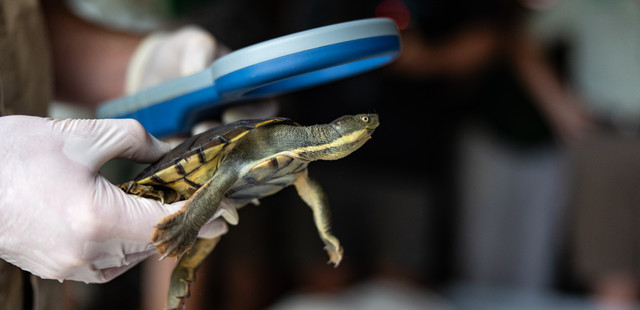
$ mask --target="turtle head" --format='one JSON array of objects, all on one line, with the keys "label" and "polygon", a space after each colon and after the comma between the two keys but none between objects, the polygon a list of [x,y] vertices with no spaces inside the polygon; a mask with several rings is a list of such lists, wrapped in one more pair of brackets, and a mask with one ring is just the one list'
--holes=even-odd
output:
[{"label": "turtle head", "polygon": [[369,139],[372,133],[379,125],[378,115],[369,113],[369,114],[348,115],[338,118],[329,124],[342,136],[356,135],[358,139]]},{"label": "turtle head", "polygon": [[352,115],[344,116],[335,120],[328,125],[335,130],[337,134],[333,140],[328,143],[331,151],[326,153],[326,157],[323,159],[338,159],[346,156],[361,147],[364,143],[370,139],[373,132],[379,125],[379,119],[377,114],[360,114],[356,115]]}]

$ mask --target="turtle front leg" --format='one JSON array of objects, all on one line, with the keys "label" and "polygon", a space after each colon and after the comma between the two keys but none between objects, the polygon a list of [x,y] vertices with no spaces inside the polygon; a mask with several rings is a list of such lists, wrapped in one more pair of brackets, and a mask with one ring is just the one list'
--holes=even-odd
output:
[{"label": "turtle front leg", "polygon": [[338,239],[331,233],[331,216],[326,195],[318,183],[308,177],[308,170],[304,169],[297,177],[294,185],[299,195],[312,210],[316,227],[325,246],[325,249],[330,257],[330,261],[337,268],[343,256],[343,249]]},{"label": "turtle front leg", "polygon": [[204,260],[214,248],[220,240],[220,237],[212,239],[198,239],[191,250],[181,257],[171,276],[170,285],[167,300],[167,310],[183,309],[186,301],[190,294],[190,287],[195,281],[195,276],[196,272]]},{"label": "turtle front leg", "polygon": [[168,257],[180,257],[192,247],[202,226],[214,215],[224,195],[238,178],[233,174],[223,172],[219,169],[215,176],[196,191],[180,211],[166,217],[160,222],[157,225],[152,236],[152,241],[163,258]]}]

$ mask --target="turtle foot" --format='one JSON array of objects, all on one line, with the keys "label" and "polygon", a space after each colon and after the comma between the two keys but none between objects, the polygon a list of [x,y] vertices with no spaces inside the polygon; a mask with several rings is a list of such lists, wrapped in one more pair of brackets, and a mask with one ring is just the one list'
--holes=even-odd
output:
[{"label": "turtle foot", "polygon": [[178,212],[163,219],[156,227],[152,236],[152,240],[158,251],[162,255],[161,259],[168,257],[177,257],[179,258],[191,248],[196,240],[198,232],[198,230],[190,229],[184,222],[184,212]]},{"label": "turtle foot", "polygon": [[328,263],[333,263],[334,267],[338,267],[343,257],[343,249],[338,239],[332,236],[327,236],[324,241],[325,245],[324,249],[326,250],[328,254],[330,259]]}]

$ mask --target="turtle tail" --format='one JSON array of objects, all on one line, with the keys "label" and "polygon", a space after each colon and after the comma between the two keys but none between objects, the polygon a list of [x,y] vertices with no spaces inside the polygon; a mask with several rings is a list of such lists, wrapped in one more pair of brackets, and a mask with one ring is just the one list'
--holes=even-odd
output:
[{"label": "turtle tail", "polygon": [[186,301],[190,294],[190,287],[195,281],[195,274],[198,269],[204,260],[215,247],[221,238],[219,237],[212,239],[206,239],[198,238],[191,250],[184,254],[180,259],[171,276],[170,285],[167,300],[167,309],[172,310],[183,309]]}]

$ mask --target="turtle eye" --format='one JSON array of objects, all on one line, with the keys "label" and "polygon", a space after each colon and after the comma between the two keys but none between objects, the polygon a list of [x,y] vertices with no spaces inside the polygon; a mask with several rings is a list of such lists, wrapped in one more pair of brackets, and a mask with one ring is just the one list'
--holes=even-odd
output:
[{"label": "turtle eye", "polygon": [[369,116],[365,115],[363,115],[360,117],[363,122],[368,123],[369,121]]}]

